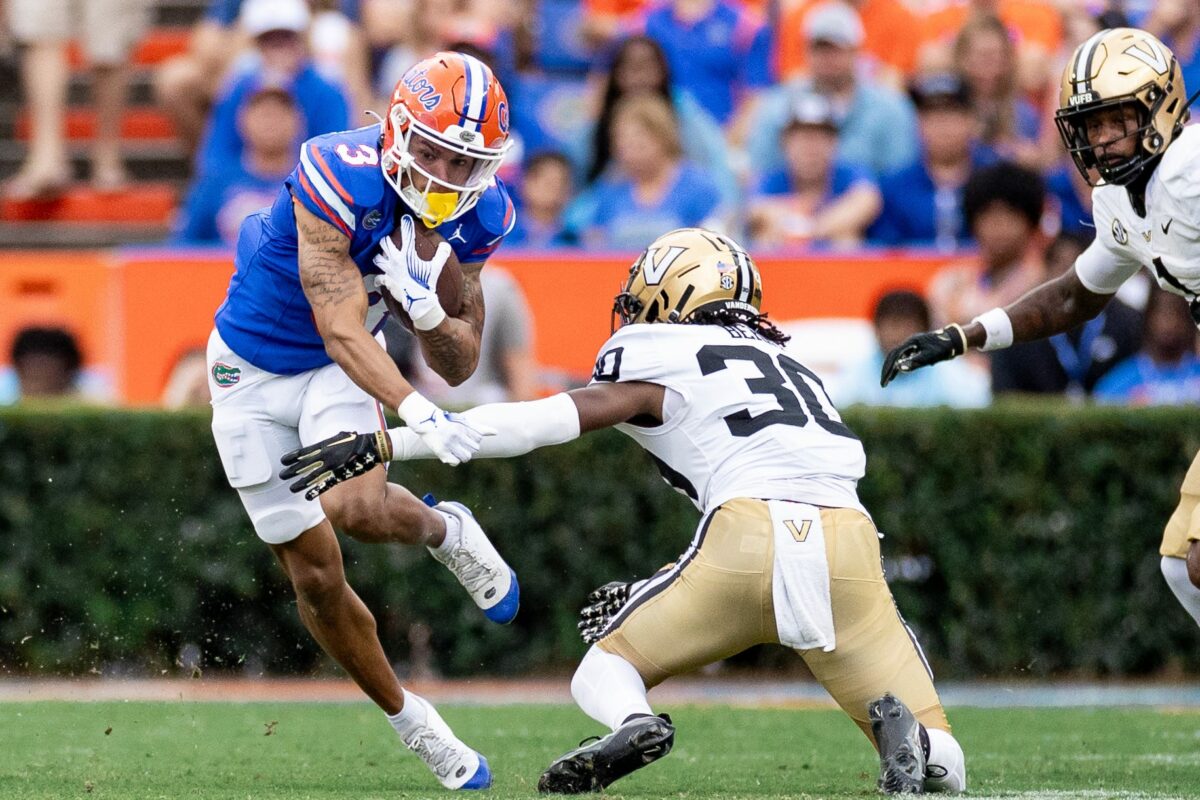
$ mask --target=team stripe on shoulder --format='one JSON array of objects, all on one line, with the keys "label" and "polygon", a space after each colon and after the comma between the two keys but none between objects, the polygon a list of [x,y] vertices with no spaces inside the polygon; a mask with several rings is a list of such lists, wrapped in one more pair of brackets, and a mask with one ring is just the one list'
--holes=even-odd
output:
[{"label": "team stripe on shoulder", "polygon": [[352,232],[356,227],[355,217],[346,202],[330,184],[330,180],[337,181],[329,175],[329,180],[315,164],[309,153],[310,145],[305,145],[301,150],[301,167],[303,176],[307,178],[316,192],[324,202],[343,222]]},{"label": "team stripe on shoulder", "polygon": [[299,174],[299,183],[304,192],[312,202],[330,222],[348,237],[352,237],[352,232],[342,220],[323,200],[321,196],[314,188],[306,173],[302,169]]}]

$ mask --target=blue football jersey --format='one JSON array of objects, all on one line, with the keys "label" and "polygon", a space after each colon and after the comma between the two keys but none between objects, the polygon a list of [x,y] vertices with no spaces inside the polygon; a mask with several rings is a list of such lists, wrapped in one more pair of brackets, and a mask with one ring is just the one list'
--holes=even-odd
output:
[{"label": "blue football jersey", "polygon": [[[216,329],[231,349],[256,367],[277,374],[292,375],[331,364],[315,324],[311,307],[303,292],[299,275],[297,234],[293,197],[314,215],[338,229],[350,239],[349,254],[364,277],[370,304],[365,326],[374,333],[382,327],[386,309],[372,277],[382,272],[372,264],[381,243],[410,209],[384,179],[380,167],[380,124],[359,129],[320,136],[303,143],[298,167],[289,175],[273,205],[248,216],[241,226],[236,249],[234,272],[226,298],[215,314]],[[497,178],[468,212],[437,227],[463,265],[483,263],[515,225],[513,204],[503,183]]]}]

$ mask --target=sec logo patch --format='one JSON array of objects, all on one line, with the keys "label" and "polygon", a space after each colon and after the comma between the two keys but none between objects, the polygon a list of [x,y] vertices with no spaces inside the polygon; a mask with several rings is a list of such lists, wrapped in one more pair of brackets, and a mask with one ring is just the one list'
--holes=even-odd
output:
[{"label": "sec logo patch", "polygon": [[1123,245],[1128,244],[1128,235],[1120,220],[1114,218],[1111,230],[1114,238],[1117,243]]}]

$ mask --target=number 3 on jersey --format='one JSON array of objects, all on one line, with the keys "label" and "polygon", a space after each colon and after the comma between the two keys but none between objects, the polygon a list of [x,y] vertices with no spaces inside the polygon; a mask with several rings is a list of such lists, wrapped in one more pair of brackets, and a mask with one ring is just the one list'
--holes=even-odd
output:
[{"label": "number 3 on jersey", "polygon": [[379,162],[379,155],[377,151],[361,143],[353,150],[345,143],[339,145],[334,149],[340,159],[351,166],[377,166]]},{"label": "number 3 on jersey", "polygon": [[707,375],[726,369],[730,361],[745,361],[750,363],[760,372],[760,377],[744,379],[753,394],[772,396],[779,407],[753,416],[747,408],[725,416],[724,420],[733,436],[748,437],[769,426],[778,424],[804,427],[811,417],[819,427],[832,434],[858,440],[853,432],[843,423],[830,417],[822,404],[822,399],[832,407],[818,376],[796,361],[782,354],[773,359],[768,353],[753,347],[734,345],[707,345],[698,351],[697,358],[702,374]]}]

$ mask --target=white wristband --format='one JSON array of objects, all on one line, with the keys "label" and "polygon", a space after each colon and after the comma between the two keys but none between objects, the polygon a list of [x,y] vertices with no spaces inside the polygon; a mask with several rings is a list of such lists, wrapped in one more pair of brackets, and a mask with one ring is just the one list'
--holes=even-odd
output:
[{"label": "white wristband", "polygon": [[984,343],[980,349],[985,352],[1007,348],[1013,344],[1013,331],[1011,319],[1002,308],[996,307],[976,317],[973,321],[979,323],[985,330],[986,338]]},{"label": "white wristband", "polygon": [[436,304],[428,311],[419,317],[411,317],[413,326],[418,331],[426,331],[434,329],[444,321],[447,315],[440,305]]},{"label": "white wristband", "polygon": [[407,425],[411,426],[428,419],[440,411],[439,407],[425,398],[418,392],[414,390],[398,405],[397,412],[400,417]]}]

